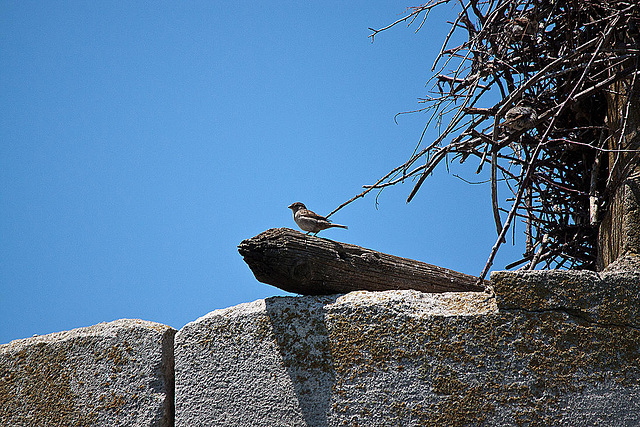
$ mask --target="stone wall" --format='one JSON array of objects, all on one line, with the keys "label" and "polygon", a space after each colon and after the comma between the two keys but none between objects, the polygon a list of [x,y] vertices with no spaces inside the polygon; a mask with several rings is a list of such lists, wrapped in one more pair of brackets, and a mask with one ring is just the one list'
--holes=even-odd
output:
[{"label": "stone wall", "polygon": [[172,425],[174,416],[173,397],[173,339],[176,331],[170,327],[147,321],[123,319],[90,327],[19,340],[0,346],[0,425],[5,426],[161,426]]},{"label": "stone wall", "polygon": [[[614,270],[600,274],[584,272],[499,272],[492,275],[495,296],[483,293],[426,294],[414,291],[359,292],[322,297],[276,297],[211,312],[176,332],[166,326],[140,321],[119,321],[52,335],[19,340],[0,347],[0,425],[123,425],[232,426],[523,425],[640,425],[640,274]],[[172,383],[175,365],[175,397]],[[175,400],[175,419],[171,404]]]}]

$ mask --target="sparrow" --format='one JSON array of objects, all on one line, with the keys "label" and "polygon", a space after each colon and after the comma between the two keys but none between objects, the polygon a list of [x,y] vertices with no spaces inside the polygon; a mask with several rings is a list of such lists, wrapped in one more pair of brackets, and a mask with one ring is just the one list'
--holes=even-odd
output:
[{"label": "sparrow", "polygon": [[296,202],[287,207],[292,210],[294,219],[296,223],[302,230],[315,235],[320,231],[328,228],[335,227],[347,229],[347,226],[338,224],[331,223],[330,220],[307,209],[303,203],[299,202]]},{"label": "sparrow", "polygon": [[537,112],[533,108],[526,106],[517,106],[508,110],[505,116],[505,121],[500,125],[503,127],[515,131],[526,129],[533,127],[538,118]]},{"label": "sparrow", "polygon": [[534,35],[538,27],[538,23],[534,20],[527,17],[520,17],[512,19],[508,26],[511,33],[510,35],[512,40],[517,41],[522,41],[522,38],[526,35],[530,36]]}]

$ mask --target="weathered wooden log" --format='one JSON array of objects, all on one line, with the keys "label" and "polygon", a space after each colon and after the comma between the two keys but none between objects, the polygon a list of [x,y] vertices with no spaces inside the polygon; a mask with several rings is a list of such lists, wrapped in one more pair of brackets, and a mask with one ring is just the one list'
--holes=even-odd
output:
[{"label": "weathered wooden log", "polygon": [[458,291],[484,291],[483,287],[476,284],[478,278],[448,269],[409,259],[386,254],[357,246],[312,236],[287,228],[274,228],[241,242],[238,249],[258,281],[269,284],[289,292],[307,295],[346,293],[357,290],[382,291],[386,290],[409,289],[434,293]]}]

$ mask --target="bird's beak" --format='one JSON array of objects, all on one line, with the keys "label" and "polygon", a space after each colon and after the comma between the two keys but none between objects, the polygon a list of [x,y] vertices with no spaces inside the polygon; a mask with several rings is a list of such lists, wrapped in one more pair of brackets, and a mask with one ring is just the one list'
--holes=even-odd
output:
[{"label": "bird's beak", "polygon": [[292,209],[293,205],[294,204],[292,204],[287,207],[290,209]]}]

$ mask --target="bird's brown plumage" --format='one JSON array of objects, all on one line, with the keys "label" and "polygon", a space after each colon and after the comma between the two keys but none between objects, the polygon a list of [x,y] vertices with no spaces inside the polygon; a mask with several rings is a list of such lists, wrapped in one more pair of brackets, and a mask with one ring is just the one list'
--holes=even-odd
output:
[{"label": "bird's brown plumage", "polygon": [[325,229],[334,227],[347,229],[347,226],[333,223],[325,217],[318,214],[306,208],[304,204],[300,202],[296,202],[287,207],[293,211],[293,216],[296,223],[302,230],[316,234]]}]

